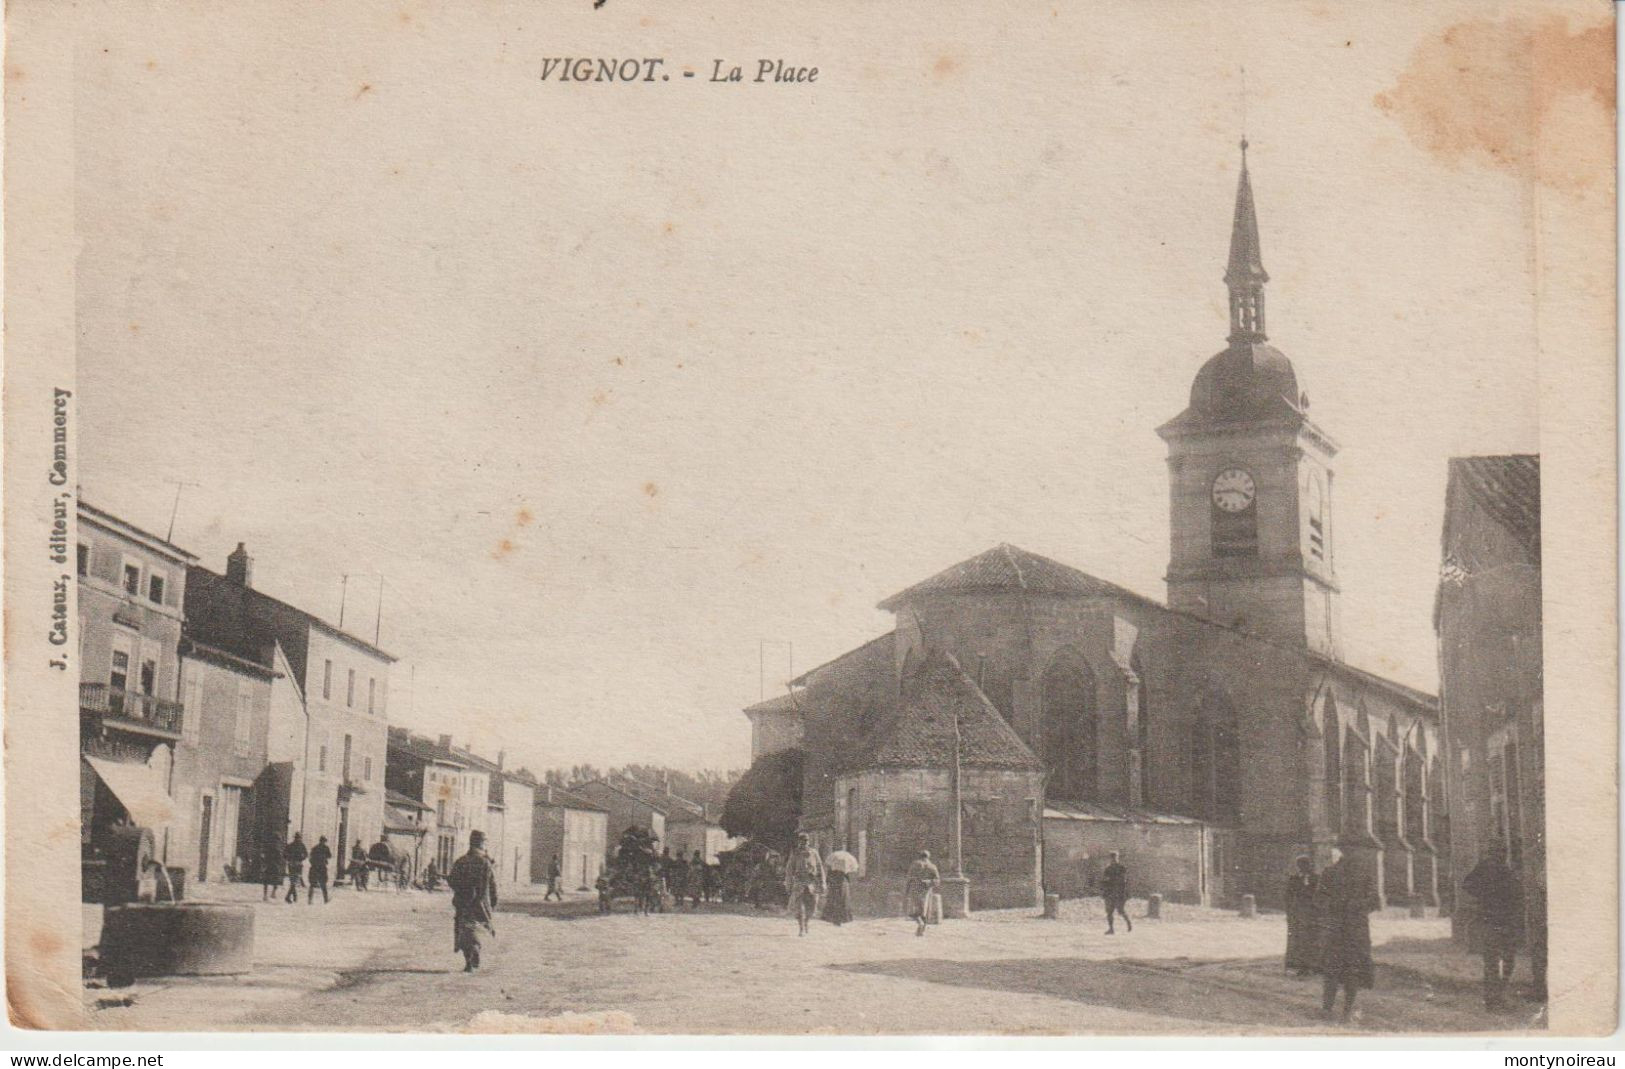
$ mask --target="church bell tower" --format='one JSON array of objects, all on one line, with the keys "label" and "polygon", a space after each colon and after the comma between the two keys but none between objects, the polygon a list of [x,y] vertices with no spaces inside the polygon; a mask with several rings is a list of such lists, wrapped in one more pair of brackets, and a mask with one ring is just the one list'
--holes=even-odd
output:
[{"label": "church bell tower", "polygon": [[1167,443],[1171,490],[1171,559],[1166,579],[1170,607],[1337,658],[1340,654],[1332,511],[1334,442],[1308,418],[1309,402],[1286,355],[1267,343],[1264,270],[1244,138],[1225,283],[1230,293],[1228,346],[1208,360],[1196,374],[1187,410],[1157,430]]}]

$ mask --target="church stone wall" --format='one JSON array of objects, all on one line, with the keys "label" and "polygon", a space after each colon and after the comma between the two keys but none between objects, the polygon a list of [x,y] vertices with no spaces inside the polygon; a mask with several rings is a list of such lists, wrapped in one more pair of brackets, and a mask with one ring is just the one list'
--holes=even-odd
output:
[{"label": "church stone wall", "polygon": [[1201,904],[1203,884],[1203,826],[1199,823],[1158,823],[1048,817],[1044,821],[1043,874],[1045,891],[1069,898],[1100,895],[1100,877],[1112,850],[1118,851],[1129,872],[1129,896],[1141,899],[1152,893],[1161,894],[1166,901]]},{"label": "church stone wall", "polygon": [[[837,784],[836,837],[856,836],[855,850],[863,866],[853,883],[853,909],[861,915],[903,915],[906,872],[920,849],[927,849],[945,877],[951,871],[950,827],[951,811],[950,774],[945,769],[870,770],[841,778]],[[1035,772],[966,769],[962,781],[964,859],[972,909],[1030,908],[1038,906],[1038,825],[1042,794],[1041,776]]]}]

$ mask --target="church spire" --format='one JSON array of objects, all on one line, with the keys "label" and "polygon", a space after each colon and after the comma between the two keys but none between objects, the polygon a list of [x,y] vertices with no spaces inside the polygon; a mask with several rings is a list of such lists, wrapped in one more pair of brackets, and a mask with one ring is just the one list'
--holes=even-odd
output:
[{"label": "church spire", "polygon": [[1264,288],[1268,275],[1262,264],[1257,221],[1246,158],[1248,143],[1244,136],[1240,143],[1242,158],[1235,205],[1228,265],[1224,277],[1230,296],[1230,342],[1235,343],[1256,343],[1265,340]]}]

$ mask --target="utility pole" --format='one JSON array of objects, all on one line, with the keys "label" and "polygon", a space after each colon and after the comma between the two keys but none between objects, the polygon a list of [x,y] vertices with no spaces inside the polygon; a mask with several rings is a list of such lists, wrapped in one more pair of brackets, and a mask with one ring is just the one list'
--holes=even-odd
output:
[{"label": "utility pole", "polygon": [[347,598],[347,584],[350,577],[349,573],[344,573],[341,578],[341,610],[339,615],[338,624],[339,630],[343,629],[345,610],[345,606]]},{"label": "utility pole", "polygon": [[165,538],[166,543],[171,541],[178,511],[178,507],[183,487],[200,487],[200,483],[174,480],[169,480],[168,484],[176,486],[176,491],[169,525]]},{"label": "utility pole", "polygon": [[955,712],[953,720],[953,757],[951,769],[950,791],[952,802],[951,842],[952,856],[951,878],[964,878],[963,861],[963,843],[961,726],[959,714]]},{"label": "utility pole", "polygon": [[786,640],[777,640],[759,639],[759,701],[765,701],[765,647],[770,644],[777,646],[782,645],[788,648],[788,661],[790,674],[787,681],[794,678],[793,663],[793,643]]},{"label": "utility pole", "polygon": [[375,622],[375,634],[374,645],[377,646],[381,635],[381,622],[382,602],[385,578],[383,574],[378,573],[379,587],[377,607],[377,614]]},{"label": "utility pole", "polygon": [[950,872],[942,881],[943,917],[948,918],[963,918],[969,915],[969,881],[964,872],[963,859],[962,733],[959,711],[954,710],[952,741],[953,749],[950,767]]}]

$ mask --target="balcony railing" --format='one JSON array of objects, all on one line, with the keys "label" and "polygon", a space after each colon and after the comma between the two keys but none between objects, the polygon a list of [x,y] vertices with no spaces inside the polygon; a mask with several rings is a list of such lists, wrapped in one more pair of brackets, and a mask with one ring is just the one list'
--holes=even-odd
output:
[{"label": "balcony railing", "polygon": [[82,712],[98,715],[105,719],[153,732],[179,737],[182,733],[183,705],[179,702],[131,691],[116,689],[105,683],[80,683],[80,706]]}]

